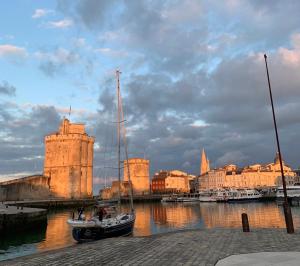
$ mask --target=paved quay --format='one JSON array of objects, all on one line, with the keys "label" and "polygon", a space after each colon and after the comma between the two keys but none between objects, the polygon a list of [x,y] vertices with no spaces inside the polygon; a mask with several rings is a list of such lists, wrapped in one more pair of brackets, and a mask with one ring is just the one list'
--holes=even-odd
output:
[{"label": "paved quay", "polygon": [[[281,229],[262,229],[254,230],[249,233],[244,233],[237,229],[211,229],[207,230],[188,230],[145,237],[130,237],[112,238],[84,244],[77,244],[68,248],[40,253],[7,261],[0,262],[0,265],[47,265],[51,266],[60,265],[215,265],[218,261],[231,255],[264,252],[275,252],[300,251],[300,233],[296,233],[292,235],[287,234],[285,230]],[[271,264],[261,264],[264,265],[273,265]]]}]

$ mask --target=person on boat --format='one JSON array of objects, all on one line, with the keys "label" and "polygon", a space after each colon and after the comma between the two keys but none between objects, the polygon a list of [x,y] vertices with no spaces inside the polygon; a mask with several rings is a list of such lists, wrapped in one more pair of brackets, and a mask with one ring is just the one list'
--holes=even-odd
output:
[{"label": "person on boat", "polygon": [[98,215],[99,221],[102,221],[104,216],[106,215],[106,212],[104,208],[102,207],[100,207],[98,211]]},{"label": "person on boat", "polygon": [[80,208],[78,208],[78,220],[84,219],[83,218],[83,214],[84,208],[82,207]]}]

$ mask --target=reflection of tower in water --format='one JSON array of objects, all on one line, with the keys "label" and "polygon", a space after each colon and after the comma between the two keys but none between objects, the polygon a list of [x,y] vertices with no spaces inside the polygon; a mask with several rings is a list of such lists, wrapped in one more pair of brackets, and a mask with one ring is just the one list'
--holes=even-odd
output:
[{"label": "reflection of tower in water", "polygon": [[151,219],[151,214],[150,205],[148,204],[135,204],[136,220],[135,219],[134,231],[134,235],[137,236],[146,236],[151,235],[151,225],[150,227]]},{"label": "reflection of tower in water", "polygon": [[210,203],[201,203],[201,214],[205,224],[206,228],[222,227],[229,228],[241,228],[241,214],[244,212],[248,214],[249,221],[250,227],[261,228],[285,228],[285,222],[284,217],[282,213],[277,205],[273,203],[245,203],[237,204],[239,203],[232,204]]},{"label": "reflection of tower in water", "polygon": [[37,246],[38,250],[42,250],[53,249],[53,247],[59,248],[60,247],[64,247],[74,242],[70,233],[70,228],[66,221],[70,217],[70,213],[55,213],[57,214],[48,215],[48,222],[46,232],[45,241],[40,242]]}]

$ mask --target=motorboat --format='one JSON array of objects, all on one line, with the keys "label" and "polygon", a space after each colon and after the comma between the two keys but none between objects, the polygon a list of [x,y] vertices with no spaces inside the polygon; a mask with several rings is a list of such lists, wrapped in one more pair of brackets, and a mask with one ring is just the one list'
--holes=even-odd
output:
[{"label": "motorboat", "polygon": [[177,195],[169,195],[167,196],[163,196],[161,200],[162,203],[171,202],[177,202]]},{"label": "motorboat", "polygon": [[246,189],[231,189],[227,191],[227,200],[228,202],[232,202],[249,201],[258,200],[262,199],[262,194],[258,191],[255,189],[250,189],[244,188]]},{"label": "motorboat", "polygon": [[199,192],[199,196],[198,200],[201,202],[217,202],[217,196],[216,191],[212,190],[203,190]]},{"label": "motorboat", "polygon": [[[289,198],[299,197],[300,199],[300,185],[296,185],[294,186],[286,186],[287,196]],[[281,186],[277,188],[276,197],[277,198],[282,198],[284,197],[283,188],[282,186]]]}]

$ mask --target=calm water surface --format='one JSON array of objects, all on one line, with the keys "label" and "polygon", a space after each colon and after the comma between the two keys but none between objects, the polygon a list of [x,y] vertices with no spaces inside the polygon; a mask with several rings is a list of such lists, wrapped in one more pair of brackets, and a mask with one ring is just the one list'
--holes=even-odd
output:
[{"label": "calm water surface", "polygon": [[[178,230],[196,228],[202,229],[209,228],[241,228],[241,213],[246,212],[249,217],[250,227],[255,228],[285,228],[285,222],[282,207],[273,202],[268,203],[236,203],[232,204],[224,203],[148,203],[135,205],[136,215],[136,219],[133,236],[144,236]],[[66,210],[50,211],[48,215],[48,225],[43,229],[16,234],[13,232],[8,236],[0,238],[0,260],[2,260],[35,253],[47,250],[60,248],[76,244],[71,235],[71,228],[66,222],[73,210]],[[300,228],[300,207],[292,207],[295,229]],[[91,215],[91,210],[88,210],[87,216]],[[127,207],[123,206],[125,212]]]}]

